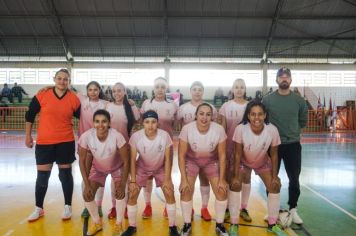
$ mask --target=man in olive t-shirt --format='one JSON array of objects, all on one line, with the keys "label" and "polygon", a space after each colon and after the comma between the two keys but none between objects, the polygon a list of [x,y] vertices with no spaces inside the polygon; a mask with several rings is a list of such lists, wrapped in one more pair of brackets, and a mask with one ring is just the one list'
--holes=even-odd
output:
[{"label": "man in olive t-shirt", "polygon": [[278,153],[279,161],[278,169],[279,171],[282,159],[289,179],[289,198],[288,202],[293,221],[295,224],[302,224],[303,222],[296,210],[298,200],[300,193],[299,177],[301,170],[301,148],[300,139],[301,129],[305,127],[307,123],[308,111],[306,103],[304,99],[290,90],[290,85],[292,81],[291,72],[288,68],[282,68],[278,69],[276,81],[279,89],[264,98],[263,103],[266,107],[270,118],[270,122],[278,128],[281,140],[281,145],[279,146]]}]

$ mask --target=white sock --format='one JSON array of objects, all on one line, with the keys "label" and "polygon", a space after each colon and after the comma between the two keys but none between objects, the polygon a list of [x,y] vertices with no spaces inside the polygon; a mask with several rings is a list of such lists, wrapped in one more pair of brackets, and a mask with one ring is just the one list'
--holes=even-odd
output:
[{"label": "white sock", "polygon": [[191,223],[191,217],[193,205],[192,199],[191,201],[181,201],[181,205],[182,213],[184,221],[184,223]]},{"label": "white sock", "polygon": [[85,202],[85,206],[88,210],[92,219],[92,221],[96,223],[100,223],[100,217],[98,213],[98,207],[95,202],[96,201],[92,201],[90,202]]},{"label": "white sock", "polygon": [[202,208],[207,208],[208,206],[210,195],[210,186],[200,186],[200,189],[202,201]]},{"label": "white sock", "polygon": [[104,189],[105,191],[104,187],[99,187],[97,190],[95,197],[95,201],[98,207],[99,205],[99,207],[102,206],[102,203],[104,195]]},{"label": "white sock", "polygon": [[175,202],[174,204],[168,204],[167,202],[166,206],[168,217],[169,223],[169,227],[175,226],[176,214],[176,206]]},{"label": "white sock", "polygon": [[246,184],[242,183],[241,196],[241,208],[239,209],[247,209],[249,199],[251,190],[251,184]]},{"label": "white sock", "polygon": [[116,214],[117,212],[116,224],[121,224],[123,220],[125,210],[126,206],[126,202],[124,198],[120,200],[116,200]]},{"label": "white sock", "polygon": [[136,227],[136,223],[137,211],[137,204],[135,205],[127,205],[128,213],[129,225],[132,226]]},{"label": "white sock", "polygon": [[115,188],[115,183],[113,179],[111,179],[111,196],[112,204],[112,208],[115,207],[116,203]]},{"label": "white sock", "polygon": [[145,188],[144,186],[144,199],[146,204],[151,204],[151,197],[152,191],[153,179],[149,179],[148,181],[147,179],[146,186]]},{"label": "white sock", "polygon": [[228,197],[229,201],[228,200],[229,204],[230,220],[231,224],[237,224],[239,215],[240,196],[240,192],[235,192],[230,190],[229,193]]},{"label": "white sock", "polygon": [[267,201],[268,215],[268,222],[271,226],[271,224],[276,224],[278,217],[280,206],[280,194],[278,193],[270,193],[269,192]]},{"label": "white sock", "polygon": [[227,200],[222,201],[216,200],[215,201],[215,207],[216,219],[216,223],[223,223],[224,221],[224,217],[227,206]]}]

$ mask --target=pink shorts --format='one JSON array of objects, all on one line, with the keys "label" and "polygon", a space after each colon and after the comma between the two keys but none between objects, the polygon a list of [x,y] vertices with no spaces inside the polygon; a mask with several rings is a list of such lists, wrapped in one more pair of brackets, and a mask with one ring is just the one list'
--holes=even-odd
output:
[{"label": "pink shorts", "polygon": [[241,162],[240,166],[240,170],[242,171],[246,171],[251,172],[252,169],[254,170],[255,174],[259,175],[259,174],[267,172],[270,172],[272,170],[272,166],[270,158],[268,158],[262,165],[257,168],[252,168],[247,165],[245,163]]},{"label": "pink shorts", "polygon": [[197,177],[199,173],[200,169],[202,169],[207,178],[218,177],[219,175],[219,169],[218,160],[216,157],[204,158],[198,158],[186,157],[185,160],[185,164],[187,175],[193,177]]},{"label": "pink shorts", "polygon": [[114,181],[115,182],[117,182],[121,180],[122,170],[123,169],[119,168],[110,172],[102,172],[98,170],[93,166],[92,167],[89,174],[89,180],[99,183],[102,187],[104,187],[106,178],[109,173]]},{"label": "pink shorts", "polygon": [[155,171],[150,171],[144,170],[144,168],[137,166],[136,173],[136,180],[137,184],[141,187],[146,187],[147,180],[151,178],[154,178],[156,183],[156,187],[161,187],[164,181],[165,175],[164,170],[164,166]]}]

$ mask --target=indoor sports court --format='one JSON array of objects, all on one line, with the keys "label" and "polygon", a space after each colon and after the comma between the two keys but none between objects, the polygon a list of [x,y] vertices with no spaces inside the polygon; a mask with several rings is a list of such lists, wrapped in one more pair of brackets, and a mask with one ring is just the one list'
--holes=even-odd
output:
[{"label": "indoor sports court", "polygon": [[[91,124],[86,130],[100,130],[88,110],[94,110],[89,88],[92,81],[96,82],[100,100],[112,119],[108,130],[116,129],[113,122],[123,123],[127,133],[124,137],[129,151],[127,155],[132,166],[132,134],[144,130],[147,136],[146,119],[156,119],[159,129],[165,130],[160,122],[164,116],[172,115],[169,135],[173,143],[169,150],[172,160],[171,181],[174,187],[175,207],[174,225],[181,236],[240,235],[287,235],[313,236],[356,235],[356,0],[270,0],[99,0],[0,0],[0,236],[34,235],[127,235],[125,230],[132,226],[138,229],[133,235],[171,235],[171,212],[166,217],[167,203],[163,191],[155,186],[155,179],[149,201],[144,187],[138,196],[135,224],[132,214],[122,220],[123,231],[117,231],[118,217],[108,217],[116,207],[112,203],[111,176],[107,177],[101,202],[102,216],[97,220],[83,196],[87,193],[80,167],[84,148],[97,161],[94,151],[79,142],[83,135],[82,124],[83,115],[87,113]],[[220,212],[211,182],[204,205],[202,187],[198,177],[193,186],[191,223],[187,221],[181,198],[182,171],[179,167],[181,143],[186,141],[189,148],[188,156],[196,149],[180,135],[187,117],[200,126],[199,107],[204,101],[211,110],[211,123],[217,123],[225,129],[225,139],[230,139],[227,116],[223,112],[228,101],[242,101],[247,108],[254,100],[267,107],[268,117],[263,119],[262,128],[270,124],[277,126],[280,137],[279,147],[288,144],[283,137],[292,133],[294,118],[298,123],[297,133],[293,133],[301,147],[301,171],[298,175],[300,194],[296,207],[290,203],[292,194],[289,188],[291,174],[283,159],[278,175],[281,184],[278,214],[273,219],[270,204],[265,185],[259,175],[252,171],[247,207],[239,204],[239,214],[246,208],[252,221],[248,221],[238,215],[237,224],[231,223],[231,213],[226,212],[236,199],[227,199],[234,183],[226,176],[233,175],[227,145],[222,156],[218,149],[220,142],[213,151],[217,167],[223,155],[227,167],[224,178],[227,182],[223,226],[227,232],[217,231]],[[69,127],[70,141],[75,145],[74,162],[59,162],[58,156],[51,170],[40,169],[51,162],[39,163],[40,147],[60,143],[43,140],[45,132],[49,141]],[[289,102],[278,112],[273,112],[274,104],[267,106],[268,98],[286,90],[305,104],[305,112],[282,117],[295,105]],[[146,115],[145,104],[157,100],[159,93],[157,79],[164,82],[163,102],[174,104],[177,110],[161,115],[158,108],[150,108],[158,117]],[[197,84],[201,87],[197,111],[189,115],[179,115],[182,105],[197,102],[193,88]],[[118,85],[127,104],[120,99],[122,109],[119,118],[109,111],[109,104],[119,104]],[[44,121],[48,106],[52,101],[42,98],[42,94],[52,94],[59,100],[51,108],[52,120]],[[243,125],[244,111],[249,126],[255,127],[252,116],[245,107],[234,126]],[[139,184],[131,177],[130,166],[125,197],[132,193],[131,184]],[[71,164],[70,187],[63,176],[67,164]],[[47,170],[47,181],[44,192],[38,187],[45,182],[39,175]],[[241,173],[248,154],[242,143]],[[94,160],[88,170],[88,180],[93,181],[92,172],[96,167]],[[237,155],[240,141],[233,140],[233,155]],[[149,202],[153,215],[142,218]],[[58,74],[63,72],[69,81],[59,83]],[[202,214],[203,207],[212,215],[208,222]],[[64,220],[63,205],[69,206],[68,219]],[[272,143],[265,155],[273,161]],[[64,114],[69,102],[73,102],[69,116]],[[137,149],[136,163],[145,155]],[[101,227],[91,234],[91,228],[99,222]],[[60,97],[56,92],[59,86],[65,86]],[[276,166],[273,162],[268,169],[273,175]],[[243,81],[243,88],[237,88],[237,78]],[[298,208],[299,220],[295,220],[293,210]],[[280,231],[271,231],[271,225],[280,227]],[[83,216],[83,208],[88,208],[88,216]],[[289,86],[283,87],[283,80],[289,80]],[[94,192],[95,207],[100,205]],[[241,89],[245,92],[239,97],[237,89]],[[239,183],[245,186],[245,175]],[[184,232],[187,223],[192,228]],[[233,224],[239,230],[232,233]],[[29,141],[28,134],[32,134],[33,141]],[[123,207],[129,207],[126,199]],[[134,121],[126,126],[131,117]],[[75,115],[80,109],[80,118]],[[133,110],[127,114],[127,107]],[[188,177],[189,168],[185,166]]]}]

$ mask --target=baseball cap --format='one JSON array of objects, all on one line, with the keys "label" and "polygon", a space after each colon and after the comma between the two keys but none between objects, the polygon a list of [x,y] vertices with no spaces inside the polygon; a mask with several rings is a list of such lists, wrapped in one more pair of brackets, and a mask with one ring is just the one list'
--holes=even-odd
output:
[{"label": "baseball cap", "polygon": [[276,76],[277,78],[285,74],[289,76],[290,78],[291,76],[291,72],[289,68],[283,67],[281,68],[277,71],[277,76]]}]

